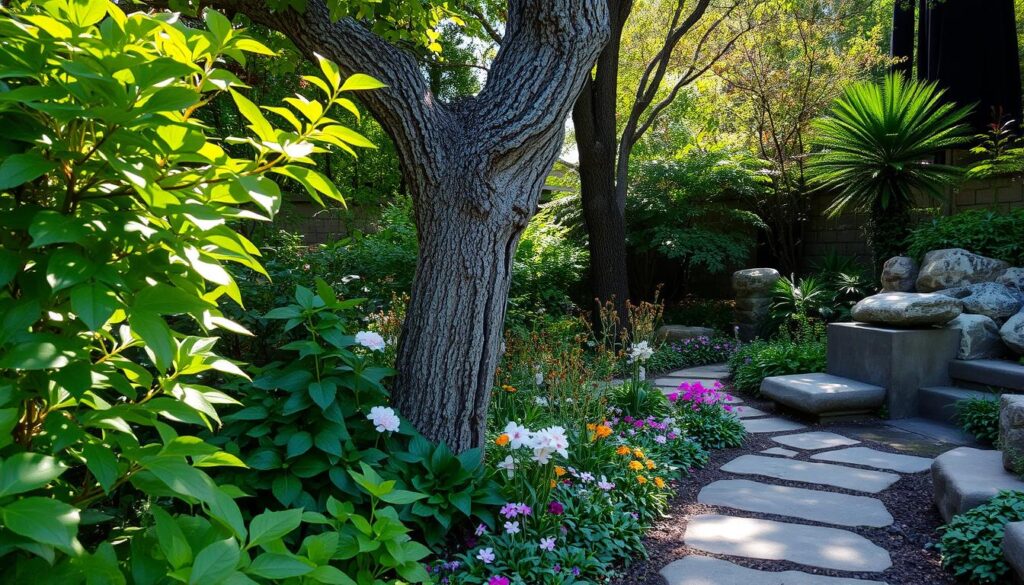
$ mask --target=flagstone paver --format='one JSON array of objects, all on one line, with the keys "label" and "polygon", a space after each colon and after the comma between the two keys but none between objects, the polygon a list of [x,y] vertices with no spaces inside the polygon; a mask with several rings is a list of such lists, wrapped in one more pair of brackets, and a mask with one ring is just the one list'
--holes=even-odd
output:
[{"label": "flagstone paver", "polygon": [[724,380],[730,376],[728,365],[724,363],[701,366],[679,370],[667,374],[668,377],[711,379]]},{"label": "flagstone paver", "polygon": [[814,454],[811,459],[852,464],[906,473],[919,473],[930,469],[933,460],[929,458],[884,452],[865,447],[854,447],[832,451],[828,451]]},{"label": "flagstone paver", "polygon": [[769,414],[753,407],[745,406],[740,407],[734,410],[734,411],[740,419],[745,419],[766,416]]},{"label": "flagstone paver", "polygon": [[778,447],[774,447],[764,450],[760,452],[764,454],[775,455],[785,457],[794,457],[800,453],[796,451]]},{"label": "flagstone paver", "polygon": [[684,536],[686,546],[712,553],[770,560],[783,560],[818,568],[850,571],[881,572],[893,565],[889,553],[863,536],[841,529],[713,514],[690,517]]},{"label": "flagstone paver", "polygon": [[661,570],[661,574],[669,585],[886,585],[883,581],[863,580],[815,575],[798,571],[764,571],[747,568],[716,558],[690,555],[669,564]]},{"label": "flagstone paver", "polygon": [[721,480],[705,486],[698,495],[698,502],[740,510],[785,516],[829,524],[854,527],[858,526],[883,527],[893,524],[893,518],[879,499],[817,490],[781,486],[746,480]]},{"label": "flagstone paver", "polygon": [[825,485],[869,493],[877,493],[887,488],[898,480],[900,476],[887,472],[859,469],[833,464],[801,461],[756,455],[743,455],[727,463],[721,469],[726,472],[747,475],[756,475],[813,484]]},{"label": "flagstone paver", "polygon": [[748,433],[768,433],[792,431],[806,428],[805,425],[793,422],[785,419],[774,417],[769,418],[747,419],[741,421]]},{"label": "flagstone paver", "polygon": [[772,437],[772,440],[785,446],[805,450],[814,450],[841,447],[858,444],[861,442],[838,434],[827,432],[816,431],[797,434]]}]

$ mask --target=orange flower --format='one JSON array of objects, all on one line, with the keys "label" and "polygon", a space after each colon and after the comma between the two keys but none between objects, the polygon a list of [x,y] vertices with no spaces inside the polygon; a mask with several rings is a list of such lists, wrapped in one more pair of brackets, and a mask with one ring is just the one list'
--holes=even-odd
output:
[{"label": "orange flower", "polygon": [[643,451],[638,448],[637,448],[633,450],[633,455],[638,459],[644,459],[645,455]]},{"label": "orange flower", "polygon": [[560,466],[554,466],[554,471],[557,477],[561,477],[566,474],[566,469]]},{"label": "orange flower", "polygon": [[586,426],[587,430],[591,431],[595,431],[597,427],[598,426],[592,423],[588,423]]},{"label": "orange flower", "polygon": [[666,483],[662,478],[658,477],[656,477],[654,481],[655,485],[660,489],[664,489],[666,485]]},{"label": "orange flower", "polygon": [[647,478],[642,475],[638,475],[636,479],[638,483],[642,485],[647,483]]},{"label": "orange flower", "polygon": [[619,455],[629,455],[631,452],[629,448],[623,445],[621,445],[617,448],[616,453]]},{"label": "orange flower", "polygon": [[656,465],[652,460],[649,459],[645,461],[645,464],[648,470],[651,470],[655,469]]},{"label": "orange flower", "polygon": [[495,439],[495,444],[499,446],[503,446],[507,445],[510,441],[510,437],[506,434],[503,433]]},{"label": "orange flower", "polygon": [[501,387],[504,391],[510,393],[514,393],[517,391],[515,387],[506,384]]},{"label": "orange flower", "polygon": [[552,488],[552,489],[556,487],[556,483],[554,479],[550,480],[550,488]]},{"label": "orange flower", "polygon": [[632,470],[636,471],[640,471],[643,469],[643,465],[638,461],[633,460],[629,462],[628,467]]},{"label": "orange flower", "polygon": [[597,425],[596,428],[596,435],[598,439],[604,438],[609,436],[612,434],[612,430],[609,426],[603,425]]}]

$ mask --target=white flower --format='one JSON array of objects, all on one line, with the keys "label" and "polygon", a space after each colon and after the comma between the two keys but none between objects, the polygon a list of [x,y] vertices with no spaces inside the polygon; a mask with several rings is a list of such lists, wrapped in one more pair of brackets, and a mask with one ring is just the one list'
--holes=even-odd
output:
[{"label": "white flower", "polygon": [[513,478],[516,467],[514,459],[511,455],[508,455],[503,461],[497,464],[497,468],[505,470],[509,479]]},{"label": "white flower", "polygon": [[558,453],[563,457],[568,457],[567,451],[569,444],[564,428],[560,426],[553,426],[540,430],[533,434],[533,439],[531,445],[534,448],[536,456],[539,450],[545,450]]},{"label": "white flower", "polygon": [[476,556],[477,559],[481,560],[484,564],[488,564],[492,563],[495,559],[495,555],[492,548],[485,548],[480,550]]},{"label": "white flower", "polygon": [[535,384],[538,386],[542,386],[544,383],[544,376],[542,372],[539,372],[535,373]]},{"label": "white flower", "polygon": [[548,406],[548,399],[544,397],[538,396],[534,398],[534,400],[537,405],[542,406]]},{"label": "white flower", "polygon": [[609,491],[615,487],[615,484],[607,480],[606,476],[602,475],[600,480],[597,484],[600,489],[605,491]]},{"label": "white flower", "polygon": [[372,331],[361,331],[356,334],[355,339],[356,343],[372,351],[382,351],[385,349],[386,343],[381,335]]},{"label": "white flower", "polygon": [[590,483],[595,479],[592,473],[588,472],[583,472],[579,474],[578,478],[581,482],[586,483]]},{"label": "white flower", "polygon": [[505,521],[504,526],[507,534],[516,534],[520,532],[519,521]]},{"label": "white flower", "polygon": [[665,444],[667,440],[667,438],[663,435],[659,435],[655,436],[654,441],[659,444]]},{"label": "white flower", "polygon": [[635,361],[643,362],[653,356],[654,352],[647,341],[642,341],[632,345],[628,355],[630,363],[637,362]]},{"label": "white flower", "polygon": [[541,465],[545,465],[550,462],[550,458],[553,453],[552,449],[544,448],[535,448],[532,458],[536,462]]},{"label": "white flower", "polygon": [[553,551],[555,548],[555,540],[552,536],[547,538],[543,538],[540,540],[539,547],[542,550],[549,551]]},{"label": "white flower", "polygon": [[515,421],[510,421],[506,426],[503,432],[510,438],[510,449],[517,449],[523,447],[530,447],[532,442],[533,434],[530,430],[523,426],[518,425]]},{"label": "white flower", "polygon": [[376,406],[371,409],[370,414],[366,417],[374,424],[376,431],[381,432],[389,431],[391,432],[398,431],[400,424],[400,419],[392,408],[380,406]]}]

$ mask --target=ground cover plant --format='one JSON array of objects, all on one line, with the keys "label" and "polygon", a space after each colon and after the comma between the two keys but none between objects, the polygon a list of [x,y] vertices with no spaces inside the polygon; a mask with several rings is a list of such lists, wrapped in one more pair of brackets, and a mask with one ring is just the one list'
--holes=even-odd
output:
[{"label": "ground cover plant", "polygon": [[943,534],[937,546],[942,555],[943,566],[950,570],[958,577],[971,584],[991,584],[1007,582],[1010,569],[1003,556],[1002,543],[1006,523],[1024,520],[1024,495],[1020,492],[1002,491],[987,503],[954,517],[942,530]]},{"label": "ground cover plant", "polygon": [[974,398],[958,401],[956,405],[956,420],[962,429],[980,441],[990,445],[996,445],[999,438],[999,399],[996,393],[992,397],[980,398]]}]

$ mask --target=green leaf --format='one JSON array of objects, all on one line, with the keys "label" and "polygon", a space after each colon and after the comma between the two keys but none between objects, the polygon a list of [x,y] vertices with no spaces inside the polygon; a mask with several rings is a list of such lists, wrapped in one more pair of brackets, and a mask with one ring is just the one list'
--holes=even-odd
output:
[{"label": "green leaf", "polygon": [[289,506],[300,494],[302,490],[302,486],[300,480],[289,472],[285,471],[277,476],[272,483],[272,493],[282,505]]},{"label": "green leaf", "polygon": [[178,288],[159,283],[145,288],[136,294],[132,304],[133,309],[160,315],[173,315],[185,313],[201,314],[202,312],[217,307],[212,303],[208,302],[197,296]]},{"label": "green leaf", "polygon": [[85,280],[95,272],[96,266],[75,249],[68,247],[62,247],[51,255],[47,264],[46,273],[47,281],[54,292],[69,288]]},{"label": "green leaf", "polygon": [[243,95],[231,88],[230,92],[235,104],[239,111],[250,123],[250,127],[257,135],[260,139],[272,142],[276,142],[276,137],[272,126],[263,115],[259,108],[251,101]]},{"label": "green leaf", "polygon": [[33,370],[41,370],[65,367],[71,360],[53,343],[46,341],[40,341],[34,339],[20,343],[0,358],[0,369]]},{"label": "green leaf", "polygon": [[91,0],[71,0],[68,3],[68,15],[73,23],[81,27],[89,27],[99,22],[106,16],[107,10],[106,2]]},{"label": "green leaf", "polygon": [[168,562],[176,569],[186,566],[192,562],[193,556],[191,547],[181,528],[173,518],[159,506],[150,508],[154,517],[158,542]]},{"label": "green leaf", "polygon": [[87,443],[83,448],[83,455],[86,460],[86,466],[103,488],[105,492],[109,494],[119,475],[116,456],[110,448],[92,443]]},{"label": "green leaf", "polygon": [[328,381],[322,382],[315,382],[309,385],[309,393],[314,402],[322,409],[326,409],[335,399],[337,387],[335,383]]},{"label": "green leaf", "polygon": [[77,286],[71,290],[70,295],[72,309],[79,319],[92,331],[99,331],[111,317],[120,304],[114,293],[104,285],[99,283],[85,284]]},{"label": "green leaf", "polygon": [[252,548],[281,538],[298,528],[302,521],[302,509],[274,512],[267,511],[254,517],[250,523],[249,532],[249,543],[245,549]]},{"label": "green leaf", "polygon": [[147,349],[152,355],[158,369],[165,372],[172,363],[175,355],[176,347],[171,330],[160,316],[152,313],[141,311],[132,311],[129,315],[129,323],[133,332],[144,342]]},{"label": "green leaf", "polygon": [[273,171],[293,179],[300,183],[317,202],[323,204],[318,194],[321,193],[339,202],[344,204],[344,198],[338,189],[327,177],[316,171],[308,168],[295,165],[289,165],[282,167],[275,167]]},{"label": "green leaf", "polygon": [[223,580],[233,573],[240,560],[240,549],[234,538],[230,538],[215,542],[205,548],[197,554],[188,583],[192,585],[215,585]]},{"label": "green leaf", "polygon": [[13,439],[11,433],[20,418],[19,408],[6,408],[0,410],[0,449],[12,443]]},{"label": "green leaf", "polygon": [[388,87],[387,85],[368,75],[357,73],[347,78],[341,88],[342,91],[349,91],[370,90]]},{"label": "green leaf", "polygon": [[394,490],[388,493],[380,495],[380,499],[388,503],[399,505],[409,504],[419,500],[429,497],[425,494],[404,490]]},{"label": "green leaf", "polygon": [[0,190],[13,188],[34,180],[57,167],[57,163],[49,160],[34,151],[29,153],[17,154],[9,156],[0,163]]},{"label": "green leaf", "polygon": [[357,585],[357,582],[352,579],[335,567],[328,565],[324,565],[318,567],[306,576],[307,577],[321,583],[332,585]]},{"label": "green leaf", "polygon": [[289,438],[287,445],[287,453],[286,457],[290,459],[302,455],[312,447],[313,443],[311,435],[308,432],[302,431],[294,434]]},{"label": "green leaf", "polygon": [[15,533],[43,544],[53,546],[71,554],[77,546],[75,538],[79,522],[79,510],[67,504],[53,499],[39,497],[28,497],[5,505],[0,513],[5,528]]},{"label": "green leaf", "polygon": [[28,231],[33,240],[29,248],[37,248],[47,245],[58,243],[77,243],[85,236],[86,230],[72,218],[50,210],[44,210],[34,215]]},{"label": "green leaf", "polygon": [[300,558],[291,555],[268,552],[256,557],[250,566],[246,569],[246,573],[270,579],[286,579],[305,575],[313,571],[315,567]]},{"label": "green leaf", "polygon": [[28,452],[23,452],[11,456],[0,464],[0,497],[8,496],[33,490],[44,486],[57,478],[66,471],[67,467],[54,457]]},{"label": "green leaf", "polygon": [[12,281],[22,266],[22,262],[19,255],[13,251],[0,249],[0,287],[5,286]]}]

